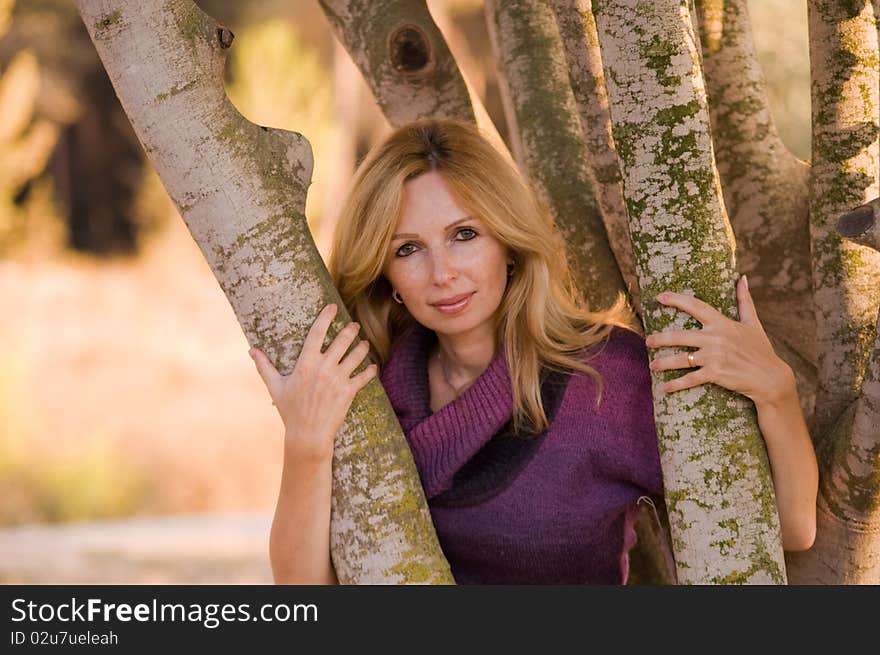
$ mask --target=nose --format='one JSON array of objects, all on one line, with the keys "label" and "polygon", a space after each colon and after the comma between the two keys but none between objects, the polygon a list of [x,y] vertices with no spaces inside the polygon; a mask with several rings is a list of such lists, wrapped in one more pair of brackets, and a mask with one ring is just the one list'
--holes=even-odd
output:
[{"label": "nose", "polygon": [[431,279],[433,283],[440,285],[446,284],[448,282],[455,279],[457,275],[456,264],[453,258],[445,248],[440,248],[434,250],[431,260]]}]

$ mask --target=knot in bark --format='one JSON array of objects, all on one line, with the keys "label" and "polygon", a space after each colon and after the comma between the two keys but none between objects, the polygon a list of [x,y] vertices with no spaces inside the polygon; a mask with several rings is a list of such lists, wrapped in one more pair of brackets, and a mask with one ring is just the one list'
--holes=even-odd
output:
[{"label": "knot in bark", "polygon": [[228,49],[232,44],[234,39],[234,35],[232,31],[221,25],[217,27],[217,36],[219,44],[222,49]]},{"label": "knot in bark", "polygon": [[389,39],[389,51],[392,64],[399,73],[406,75],[423,75],[431,71],[434,65],[431,48],[424,32],[415,25],[406,25],[394,30]]}]

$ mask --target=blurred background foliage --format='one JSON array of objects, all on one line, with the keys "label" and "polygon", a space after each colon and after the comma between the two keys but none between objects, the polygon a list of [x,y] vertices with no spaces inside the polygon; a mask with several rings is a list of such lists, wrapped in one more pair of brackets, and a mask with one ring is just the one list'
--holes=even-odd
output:
[{"label": "blurred background foliage", "polygon": [[[0,525],[195,511],[268,510],[273,506],[279,477],[280,423],[246,354],[248,346],[224,297],[143,154],[75,9],[69,0],[0,0],[0,449]],[[310,140],[315,156],[314,180],[308,197],[307,218],[323,255],[355,164],[390,129],[349,57],[334,39],[323,14],[314,0],[203,0],[197,3],[236,34],[225,76],[230,99],[252,122],[301,132]],[[799,157],[809,158],[809,80],[805,2],[754,0],[750,4],[759,55],[769,82],[771,102],[783,139]],[[502,135],[506,132],[480,0],[435,0],[428,3],[461,66],[481,94]]]}]

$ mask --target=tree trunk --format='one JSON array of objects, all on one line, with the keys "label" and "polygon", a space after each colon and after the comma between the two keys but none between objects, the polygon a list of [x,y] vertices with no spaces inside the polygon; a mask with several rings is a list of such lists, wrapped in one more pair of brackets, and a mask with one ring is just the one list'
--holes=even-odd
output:
[{"label": "tree trunk", "polygon": [[[601,43],[616,146],[621,164],[646,328],[649,332],[696,326],[696,321],[657,303],[655,296],[666,288],[698,296],[732,317],[736,317],[734,242],[722,200],[711,147],[707,102],[699,66],[698,51],[686,6],[677,0],[658,0],[649,5],[638,0],[594,0],[593,6]],[[658,386],[672,375],[655,373],[655,412],[678,578],[681,583],[784,583],[785,575],[779,527],[766,452],[750,401],[711,384],[663,396]]]},{"label": "tree trunk", "polygon": [[[336,302],[341,307],[328,336],[329,341],[350,320],[315,247],[304,216],[305,195],[311,178],[312,156],[308,142],[299,134],[257,126],[244,119],[227,99],[222,82],[224,52],[232,43],[232,34],[198,9],[190,0],[133,1],[77,0],[78,9],[140,140],[230,302],[249,342],[262,348],[283,374],[291,371],[313,319],[327,302]],[[342,583],[452,583],[451,573],[440,549],[414,463],[395,416],[379,382],[374,380],[358,395],[336,439],[331,530],[332,557],[339,578]]]},{"label": "tree trunk", "polygon": [[553,12],[547,4],[534,0],[507,0],[499,3],[487,0],[486,9],[500,76],[505,79],[514,115],[507,123],[515,123],[522,155],[521,166],[547,204],[566,243],[578,286],[591,308],[600,309],[611,305],[619,292],[624,290],[624,283],[610,246],[596,198],[576,105],[569,81],[564,52]]},{"label": "tree trunk", "polygon": [[880,406],[877,319],[880,302],[880,253],[842,238],[833,228],[840,215],[878,195],[878,149],[880,77],[877,20],[871,0],[809,0],[809,17],[812,84],[813,159],[810,194],[811,232],[819,362],[819,383],[811,431],[817,446],[820,468],[817,539],[810,551],[789,554],[788,561],[793,583],[880,583],[880,432],[877,421]]},{"label": "tree trunk", "polygon": [[586,148],[585,155],[597,187],[594,191],[609,240],[627,290],[637,314],[641,315],[640,298],[618,159],[613,140],[610,114],[595,20],[592,13],[590,0],[553,0],[552,5],[564,49],[569,80],[577,107],[580,125]]}]

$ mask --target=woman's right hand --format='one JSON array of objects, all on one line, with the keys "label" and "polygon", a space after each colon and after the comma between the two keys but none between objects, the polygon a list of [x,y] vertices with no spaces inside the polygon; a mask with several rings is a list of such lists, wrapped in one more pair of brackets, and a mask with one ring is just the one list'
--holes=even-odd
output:
[{"label": "woman's right hand", "polygon": [[356,393],[374,377],[377,371],[376,365],[372,364],[353,377],[351,375],[368,354],[369,342],[363,339],[345,356],[346,351],[357,335],[360,326],[353,322],[343,328],[323,353],[321,349],[329,327],[337,311],[336,304],[329,304],[321,311],[310,329],[292,373],[286,376],[280,374],[262,351],[254,346],[249,352],[285,426],[285,446],[294,449],[298,457],[324,460],[332,457],[334,437],[340,428]]}]

